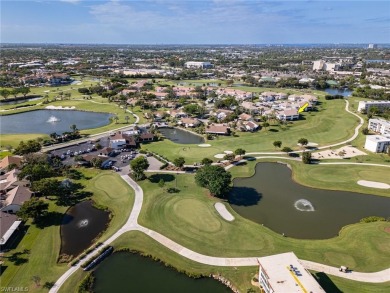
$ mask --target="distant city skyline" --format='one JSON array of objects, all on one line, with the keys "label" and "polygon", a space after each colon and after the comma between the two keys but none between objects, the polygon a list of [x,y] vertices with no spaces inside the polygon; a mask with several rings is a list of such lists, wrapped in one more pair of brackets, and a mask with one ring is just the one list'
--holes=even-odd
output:
[{"label": "distant city skyline", "polygon": [[53,43],[102,44],[143,44],[147,45],[164,44],[302,44],[315,43],[319,44],[342,43],[390,43],[390,1],[275,1],[239,0],[189,1],[147,0],[141,1],[109,0],[92,1],[82,0],[32,0],[28,1],[12,0],[1,1],[1,43]]}]

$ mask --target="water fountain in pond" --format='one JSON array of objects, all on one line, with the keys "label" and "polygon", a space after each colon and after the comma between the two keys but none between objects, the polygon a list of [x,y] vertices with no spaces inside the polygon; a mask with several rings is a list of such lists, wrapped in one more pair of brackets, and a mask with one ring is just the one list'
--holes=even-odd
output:
[{"label": "water fountain in pond", "polygon": [[294,206],[297,210],[307,212],[311,212],[315,211],[314,207],[311,202],[305,199],[298,199],[294,204]]},{"label": "water fountain in pond", "polygon": [[46,121],[49,123],[55,123],[60,121],[60,119],[54,116],[50,116],[50,118]]},{"label": "water fountain in pond", "polygon": [[86,227],[88,224],[89,223],[88,219],[84,219],[82,220],[78,223],[78,227],[81,228]]}]

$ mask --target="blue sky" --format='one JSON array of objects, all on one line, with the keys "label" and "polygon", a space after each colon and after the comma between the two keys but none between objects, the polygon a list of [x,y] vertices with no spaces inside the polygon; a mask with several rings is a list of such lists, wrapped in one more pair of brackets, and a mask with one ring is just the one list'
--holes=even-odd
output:
[{"label": "blue sky", "polygon": [[303,1],[213,0],[195,0],[191,1],[181,0],[100,0],[96,1],[80,0],[1,0],[1,43],[95,43],[118,44],[254,44],[303,43],[390,43],[390,1],[319,1],[313,0]]}]

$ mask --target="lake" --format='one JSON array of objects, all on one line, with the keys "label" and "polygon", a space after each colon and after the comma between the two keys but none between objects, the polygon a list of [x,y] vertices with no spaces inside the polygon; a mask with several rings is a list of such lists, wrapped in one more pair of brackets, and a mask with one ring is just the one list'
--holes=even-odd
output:
[{"label": "lake", "polygon": [[353,91],[346,89],[337,89],[331,88],[327,88],[324,90],[327,94],[332,95],[341,95],[345,97],[347,97],[351,96]]},{"label": "lake", "polygon": [[166,138],[175,143],[182,144],[200,144],[204,142],[204,138],[202,136],[194,134],[188,131],[183,130],[178,128],[160,128],[159,130],[162,135]]},{"label": "lake", "polygon": [[262,224],[276,232],[290,237],[304,239],[324,239],[337,236],[343,226],[359,222],[362,218],[370,216],[381,216],[386,218],[390,217],[390,198],[343,191],[333,191],[306,187],[293,181],[291,171],[285,164],[271,163],[258,163],[255,168],[256,172],[254,176],[247,178],[237,178],[233,181],[234,185],[229,197],[230,206],[240,215],[257,223]]},{"label": "lake", "polygon": [[74,256],[78,255],[86,249],[90,247],[96,237],[103,231],[104,231],[109,221],[109,212],[94,208],[91,201],[84,201],[70,208],[64,216],[60,229],[61,233],[61,250],[60,254],[65,254]]},{"label": "lake", "polygon": [[120,292],[133,292],[152,293],[156,292],[163,293],[181,292],[192,293],[224,293],[231,292],[231,290],[216,280],[209,278],[194,279],[189,277],[182,273],[178,272],[172,268],[167,267],[163,264],[137,254],[126,252],[117,252],[106,259],[98,266],[94,272],[95,278],[96,276],[93,292],[97,293]]},{"label": "lake", "polygon": [[1,134],[34,133],[40,133],[49,134],[55,132],[61,134],[67,131],[71,131],[70,126],[74,123],[79,130],[96,128],[104,126],[110,123],[109,118],[114,115],[107,113],[101,113],[73,110],[38,110],[34,111],[26,112],[10,115],[0,116]]}]

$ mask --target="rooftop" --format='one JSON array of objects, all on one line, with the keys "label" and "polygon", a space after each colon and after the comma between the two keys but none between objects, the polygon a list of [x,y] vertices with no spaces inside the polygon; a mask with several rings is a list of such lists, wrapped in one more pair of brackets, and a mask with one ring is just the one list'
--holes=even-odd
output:
[{"label": "rooftop", "polygon": [[307,271],[305,269],[293,252],[289,252],[276,255],[258,258],[259,263],[262,269],[265,273],[270,286],[272,287],[275,293],[295,292],[314,293],[325,292],[323,288],[319,285],[312,275]]}]

